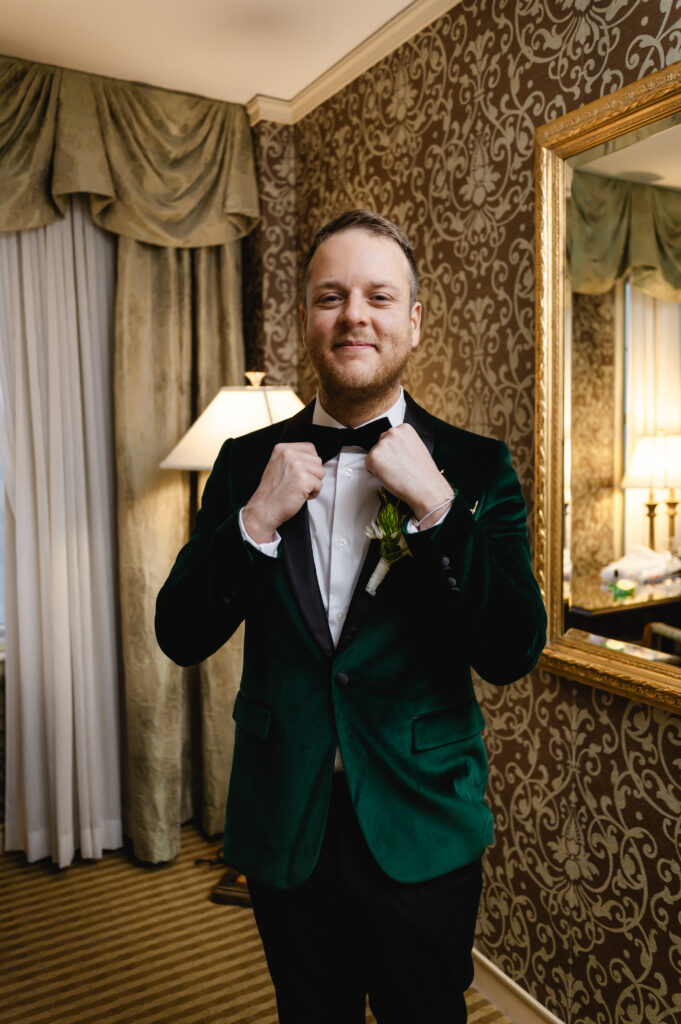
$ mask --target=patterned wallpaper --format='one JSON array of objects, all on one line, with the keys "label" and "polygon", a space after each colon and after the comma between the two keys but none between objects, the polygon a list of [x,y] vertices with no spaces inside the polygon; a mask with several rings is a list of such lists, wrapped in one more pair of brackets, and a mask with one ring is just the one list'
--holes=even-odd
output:
[{"label": "patterned wallpaper", "polygon": [[681,719],[667,713],[538,672],[505,691],[483,685],[483,706],[488,725],[486,740],[491,759],[490,793],[496,817],[496,840],[486,859],[484,900],[478,928],[477,947],[556,1015],[570,1024],[676,1024],[681,1018],[681,772]]},{"label": "patterned wallpaper", "polygon": [[298,386],[298,364],[300,360],[297,303],[296,207],[294,130],[291,126],[261,122],[254,134],[254,153],[260,193],[261,217],[259,225],[243,242],[244,333],[247,369],[267,369],[266,384]]},{"label": "patterned wallpaper", "polygon": [[615,424],[615,289],[604,295],[574,294],[572,300],[572,337],[571,512],[573,576],[594,575],[616,556],[614,548]]},{"label": "patterned wallpaper", "polygon": [[[536,126],[681,58],[681,0],[465,0],[292,128],[262,123],[255,130],[264,218],[255,249],[265,277],[247,290],[258,349],[273,382],[292,383],[307,398],[314,388],[296,337],[293,234],[298,255],[320,223],[348,206],[367,205],[399,221],[414,241],[421,272],[425,319],[422,343],[410,365],[406,383],[417,399],[452,422],[502,438],[510,444],[531,510],[533,467],[533,135]],[[496,839],[485,860],[485,888],[477,941],[479,949],[558,1017],[570,1024],[674,1024],[681,1020],[681,718],[537,672],[503,691],[480,683],[491,763],[490,798],[496,814]]]}]

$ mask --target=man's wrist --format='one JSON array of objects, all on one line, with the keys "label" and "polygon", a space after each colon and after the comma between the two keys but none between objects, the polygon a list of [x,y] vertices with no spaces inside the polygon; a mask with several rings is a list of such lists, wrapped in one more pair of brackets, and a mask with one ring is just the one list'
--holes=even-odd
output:
[{"label": "man's wrist", "polygon": [[249,503],[242,508],[241,515],[244,528],[251,539],[258,544],[264,544],[274,542],[277,538],[276,532],[278,524],[274,524],[264,516],[260,508]]},{"label": "man's wrist", "polygon": [[412,518],[411,522],[414,528],[419,531],[433,527],[442,520],[447,513],[456,495],[456,491],[444,500],[435,506],[419,519]]},{"label": "man's wrist", "polygon": [[419,498],[412,503],[413,519],[414,523],[423,523],[426,529],[429,524],[433,514],[438,510],[443,511],[447,503],[453,501],[456,493],[452,487],[443,479],[442,482],[444,486],[430,491],[425,495],[420,495]]}]

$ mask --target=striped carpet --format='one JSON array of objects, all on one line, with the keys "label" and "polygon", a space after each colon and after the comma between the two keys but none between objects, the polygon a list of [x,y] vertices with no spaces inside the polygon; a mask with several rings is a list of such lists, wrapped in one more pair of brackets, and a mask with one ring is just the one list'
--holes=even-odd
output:
[{"label": "striped carpet", "polygon": [[[139,866],[121,851],[108,854],[99,862],[79,863],[61,872],[44,862],[27,866],[22,854],[0,855],[0,1024],[277,1024],[275,999],[250,908],[217,906],[208,900],[211,887],[220,879],[221,869],[194,863],[196,858],[215,856],[216,842],[207,843],[193,826],[183,828],[181,853],[173,864],[154,868]],[[508,1020],[472,989],[467,994],[470,1024],[508,1024]]]}]

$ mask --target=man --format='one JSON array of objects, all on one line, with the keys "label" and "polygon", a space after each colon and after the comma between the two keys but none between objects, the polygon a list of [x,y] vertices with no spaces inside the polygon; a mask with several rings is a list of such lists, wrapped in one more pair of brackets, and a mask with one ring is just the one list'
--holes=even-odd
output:
[{"label": "man", "polygon": [[[421,305],[416,300],[416,270],[409,242],[401,229],[375,214],[354,210],[319,231],[304,265],[301,317],[304,345],[319,378],[318,398],[292,419],[225,443],[206,487],[194,530],[158,597],[156,624],[160,646],[179,664],[197,663],[220,647],[244,618],[246,623],[243,675],[234,710],[237,728],[225,830],[225,860],[246,875],[276,994],[281,1024],[356,1024],[364,1020],[366,993],[379,1024],[465,1022],[464,991],[473,978],[471,952],[481,884],[481,854],[492,838],[492,815],[484,799],[487,765],[470,666],[492,683],[507,684],[532,669],[544,644],[545,614],[530,564],[524,502],[505,444],[449,426],[425,412],[400,387],[401,374],[420,337]],[[387,501],[398,525],[385,540],[369,540],[366,531]],[[383,551],[398,555],[377,587],[366,588]]]}]

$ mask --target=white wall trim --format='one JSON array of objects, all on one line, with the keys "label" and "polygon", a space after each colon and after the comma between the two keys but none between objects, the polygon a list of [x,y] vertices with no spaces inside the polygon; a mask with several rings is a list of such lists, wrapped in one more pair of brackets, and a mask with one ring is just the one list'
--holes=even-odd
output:
[{"label": "white wall trim", "polygon": [[285,124],[294,124],[356,78],[445,13],[458,5],[462,0],[416,0],[412,3],[297,94],[290,101],[257,95],[246,105],[252,126],[262,120],[270,120]]},{"label": "white wall trim", "polygon": [[475,973],[473,985],[486,999],[505,1014],[513,1024],[565,1024],[556,1017],[475,948],[473,954]]}]

